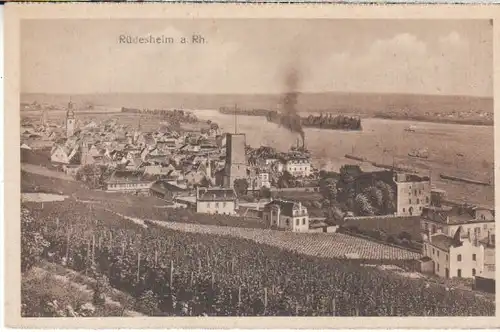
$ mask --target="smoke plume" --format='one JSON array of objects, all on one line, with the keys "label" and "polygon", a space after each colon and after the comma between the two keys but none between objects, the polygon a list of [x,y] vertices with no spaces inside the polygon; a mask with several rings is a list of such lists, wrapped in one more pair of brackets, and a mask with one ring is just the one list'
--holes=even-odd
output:
[{"label": "smoke plume", "polygon": [[283,107],[281,115],[281,124],[291,131],[300,134],[302,141],[302,147],[305,143],[305,134],[301,123],[301,119],[299,115],[297,110],[298,92],[298,87],[300,79],[299,74],[295,68],[291,68],[288,72],[286,78],[286,91],[282,99],[282,103]]}]

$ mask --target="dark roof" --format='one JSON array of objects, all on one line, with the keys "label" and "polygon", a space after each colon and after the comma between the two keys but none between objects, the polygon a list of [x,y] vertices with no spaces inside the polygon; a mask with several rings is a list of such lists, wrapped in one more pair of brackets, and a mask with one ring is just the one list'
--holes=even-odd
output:
[{"label": "dark roof", "polygon": [[480,243],[486,248],[495,248],[496,245],[494,241],[488,240],[488,237],[486,237],[480,240],[479,239],[479,244]]},{"label": "dark roof", "polygon": [[419,259],[419,261],[423,262],[428,262],[433,260],[429,257],[427,256],[426,256]]},{"label": "dark roof", "polygon": [[444,251],[449,251],[450,246],[451,247],[457,247],[461,245],[461,241],[460,243],[456,238],[453,238],[443,234],[432,235],[430,244]]},{"label": "dark roof", "polygon": [[444,206],[440,207],[431,206],[423,208],[422,218],[429,220],[442,223],[446,223],[448,216],[449,218],[449,224],[455,224],[482,223],[490,221],[493,222],[493,220],[483,220],[475,219],[475,207],[471,206]]},{"label": "dark roof", "polygon": [[159,193],[165,194],[169,192],[185,192],[190,190],[183,188],[182,188],[161,180],[156,182],[152,185],[151,190],[152,190]]},{"label": "dark roof", "polygon": [[417,176],[419,175],[404,173],[406,174],[398,174],[396,182],[421,182],[430,181],[430,178],[427,176]]},{"label": "dark roof", "polygon": [[298,203],[292,201],[278,200],[273,200],[264,207],[265,210],[269,210],[273,206],[278,206],[280,209],[282,214],[286,215],[287,216],[293,216],[293,210],[294,208],[298,208]]},{"label": "dark roof", "polygon": [[225,188],[198,188],[198,196],[197,201],[231,201],[236,200],[237,197],[235,192],[233,189]]},{"label": "dark roof", "polygon": [[113,174],[104,182],[109,183],[128,183],[147,182],[151,182],[151,178],[148,178],[144,176],[144,172],[142,171],[133,171],[121,170],[117,170],[113,172]]}]

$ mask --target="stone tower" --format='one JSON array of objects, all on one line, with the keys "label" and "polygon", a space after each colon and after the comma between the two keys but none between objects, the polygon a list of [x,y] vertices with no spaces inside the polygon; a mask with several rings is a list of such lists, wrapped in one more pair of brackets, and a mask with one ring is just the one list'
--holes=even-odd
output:
[{"label": "stone tower", "polygon": [[47,124],[47,112],[44,108],[42,111],[41,109],[41,114],[40,121],[41,125],[45,127]]},{"label": "stone tower", "polygon": [[73,109],[73,105],[71,101],[68,104],[66,116],[66,137],[69,138],[69,137],[74,136],[73,135],[75,131],[75,115]]},{"label": "stone tower", "polygon": [[226,139],[226,159],[224,175],[224,187],[233,187],[235,179],[247,179],[247,162],[245,148],[246,143],[246,139],[245,134],[227,134]]}]

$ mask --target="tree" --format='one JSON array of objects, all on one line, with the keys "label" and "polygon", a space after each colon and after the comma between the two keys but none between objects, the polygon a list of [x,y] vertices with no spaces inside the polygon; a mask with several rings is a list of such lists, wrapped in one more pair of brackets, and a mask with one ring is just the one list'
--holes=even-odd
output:
[{"label": "tree", "polygon": [[285,170],[279,177],[277,183],[277,184],[279,188],[288,188],[292,186],[293,186],[294,178],[292,174]]},{"label": "tree", "polygon": [[341,181],[345,182],[347,184],[354,182],[355,178],[354,179],[355,175],[361,174],[362,172],[361,168],[357,165],[344,165],[339,169]]},{"label": "tree", "polygon": [[103,165],[87,164],[89,165],[85,165],[79,169],[76,175],[76,179],[85,183],[92,189],[99,188],[103,185],[104,179],[109,175],[111,170],[107,167]]},{"label": "tree", "polygon": [[326,212],[326,216],[329,221],[334,222],[337,224],[343,220],[344,214],[338,207],[334,206],[332,207],[330,207]]},{"label": "tree", "polygon": [[238,197],[239,196],[246,195],[248,190],[249,185],[247,180],[245,179],[236,179],[234,182],[234,189]]},{"label": "tree", "polygon": [[394,213],[396,209],[395,204],[396,206],[395,196],[393,188],[388,184],[382,181],[377,181],[375,184],[376,187],[381,190],[383,198],[383,203],[381,207],[381,212],[384,214],[390,214]]},{"label": "tree", "polygon": [[373,216],[375,213],[375,211],[369,200],[366,196],[365,194],[357,194],[354,200],[355,212],[360,215],[367,216]]},{"label": "tree", "polygon": [[321,178],[319,182],[320,192],[325,199],[330,200],[336,200],[337,196],[337,182],[335,179],[331,178]]},{"label": "tree", "polygon": [[373,186],[371,186],[364,189],[363,193],[368,199],[371,204],[371,205],[377,213],[381,211],[385,211],[384,206],[383,194],[381,189]]},{"label": "tree", "polygon": [[260,190],[260,197],[263,198],[271,198],[271,190],[269,188],[265,187],[261,187]]},{"label": "tree", "polygon": [[37,227],[30,213],[27,209],[22,209],[21,216],[21,271],[24,272],[28,270],[36,264],[40,259],[44,251],[50,244],[37,229]]}]

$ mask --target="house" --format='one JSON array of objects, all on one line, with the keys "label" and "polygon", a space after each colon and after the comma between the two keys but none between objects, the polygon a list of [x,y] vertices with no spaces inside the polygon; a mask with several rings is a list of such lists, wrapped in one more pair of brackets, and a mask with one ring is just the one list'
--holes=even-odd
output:
[{"label": "house", "polygon": [[71,148],[67,146],[56,145],[52,148],[51,155],[51,162],[59,164],[80,164],[80,153],[78,153],[78,146]]},{"label": "house", "polygon": [[259,188],[271,188],[270,177],[270,176],[269,172],[263,171],[262,170],[258,172],[257,184]]},{"label": "house", "polygon": [[169,160],[168,156],[164,155],[159,155],[153,156],[151,155],[145,160],[147,164],[157,165],[161,165],[165,166],[169,164]]},{"label": "house", "polygon": [[471,234],[473,239],[480,241],[485,239],[490,235],[495,233],[495,229],[494,210],[485,208],[479,208],[471,206],[462,205],[450,206],[437,205],[433,200],[430,206],[423,208],[421,219],[421,230],[423,234],[434,234],[439,233],[449,236],[453,236],[457,231],[460,228],[464,234]]},{"label": "house", "polygon": [[102,151],[94,144],[93,143],[89,149],[88,153],[93,157],[99,156],[102,155]]},{"label": "house", "polygon": [[30,146],[29,147],[26,143],[22,143],[21,145],[21,149],[32,150]]},{"label": "house", "polygon": [[167,176],[171,174],[176,169],[171,165],[166,166],[158,165],[149,165],[144,167],[144,172],[145,174]]},{"label": "house", "polygon": [[495,235],[490,233],[490,235],[485,239],[479,241],[484,247],[484,265],[483,272],[481,276],[488,279],[495,279],[495,271],[496,271],[495,267],[496,263],[495,256]]},{"label": "house", "polygon": [[158,197],[162,199],[172,199],[178,196],[182,195],[186,195],[189,191],[188,189],[180,187],[168,182],[163,180],[160,180],[153,183],[150,189],[150,195]]},{"label": "house", "polygon": [[155,180],[145,176],[143,172],[139,172],[123,170],[117,170],[112,173],[109,179],[104,181],[105,185],[105,190],[109,192],[116,192],[131,193],[138,194],[149,195],[151,187],[155,181]]},{"label": "house", "polygon": [[112,160],[112,159],[105,155],[100,155],[102,156],[97,156],[93,157],[94,163],[94,164],[98,165],[102,165],[110,167],[116,167],[117,165],[116,161]]},{"label": "house", "polygon": [[426,176],[422,177],[414,174],[398,173],[400,172],[394,174],[394,181],[396,188],[396,214],[399,216],[404,216],[421,215],[423,208],[430,204],[431,186],[430,178]]},{"label": "house", "polygon": [[138,170],[143,164],[143,160],[142,162],[141,158],[131,158],[133,159],[129,159],[125,160],[126,168],[128,170]]},{"label": "house", "polygon": [[188,171],[184,174],[183,175],[184,179],[186,180],[188,184],[192,186],[200,183],[206,176],[205,172],[204,172],[200,170],[193,169]]},{"label": "house", "polygon": [[217,214],[232,215],[236,214],[237,204],[237,197],[234,189],[230,188],[197,188],[196,203],[196,212],[198,213]]},{"label": "house", "polygon": [[275,227],[277,228],[295,232],[309,232],[309,217],[307,208],[303,206],[300,202],[287,201],[283,200],[274,200],[264,206],[263,215],[264,221],[268,223],[270,227]]},{"label": "house", "polygon": [[163,139],[162,141],[158,141],[157,144],[157,148],[161,150],[162,151],[166,151],[173,150],[177,149],[177,148],[180,143],[181,142],[177,139],[173,138],[168,138],[170,139]]},{"label": "house", "polygon": [[476,276],[480,276],[484,274],[484,258],[485,248],[483,244],[473,240],[469,235],[464,237],[461,227],[456,232],[453,237],[441,233],[433,234],[429,234],[428,240],[424,241],[423,252],[424,256],[429,257],[433,262],[433,273],[444,278],[472,278]]},{"label": "house", "polygon": [[284,168],[285,170],[295,177],[306,177],[310,175],[311,173],[311,163],[309,159],[308,158],[298,157],[294,157],[287,159]]},{"label": "house", "polygon": [[262,188],[271,188],[270,177],[270,176],[269,172],[259,169],[258,169],[254,171],[251,171],[249,176],[247,180],[249,185],[249,190],[259,190]]}]

